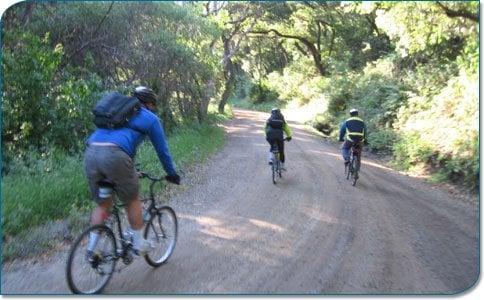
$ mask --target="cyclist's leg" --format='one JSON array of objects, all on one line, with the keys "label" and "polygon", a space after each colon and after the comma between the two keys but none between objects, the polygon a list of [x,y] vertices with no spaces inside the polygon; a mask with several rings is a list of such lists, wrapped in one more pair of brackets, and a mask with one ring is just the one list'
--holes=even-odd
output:
[{"label": "cyclist's leg", "polygon": [[345,140],[343,144],[341,149],[342,153],[343,161],[344,159],[345,164],[350,161],[350,149],[353,144],[351,141],[347,140]]},{"label": "cyclist's leg", "polygon": [[278,139],[277,141],[278,149],[279,147],[280,159],[281,163],[284,163],[285,162],[284,145],[284,140],[282,139]]},{"label": "cyclist's leg", "polygon": [[112,198],[104,199],[99,198],[99,189],[98,182],[105,177],[104,176],[101,171],[98,164],[97,159],[98,157],[103,155],[102,153],[104,150],[98,147],[94,147],[90,146],[86,151],[84,159],[84,168],[88,183],[92,199],[97,203],[97,207],[93,211],[91,215],[91,225],[99,225],[104,223],[105,219],[109,216],[109,212],[112,205]]},{"label": "cyclist's leg", "polygon": [[111,150],[110,157],[105,158],[102,163],[102,171],[115,185],[117,194],[121,202],[126,203],[126,212],[133,236],[133,247],[143,252],[147,250],[149,245],[143,238],[143,230],[142,205],[139,199],[139,180],[134,163],[130,157],[123,151],[119,148],[116,147]]},{"label": "cyclist's leg", "polygon": [[272,164],[273,159],[273,155],[272,151],[274,147],[275,143],[274,139],[269,136],[267,136],[266,139],[267,142],[269,143],[270,147],[268,155],[268,163],[271,164]]}]

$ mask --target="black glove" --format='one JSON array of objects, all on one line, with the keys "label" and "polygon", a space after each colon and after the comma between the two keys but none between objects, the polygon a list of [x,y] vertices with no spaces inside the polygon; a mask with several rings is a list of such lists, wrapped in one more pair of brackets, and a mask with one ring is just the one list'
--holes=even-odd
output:
[{"label": "black glove", "polygon": [[174,175],[168,175],[164,178],[168,181],[175,184],[180,185],[180,183],[181,179],[179,175],[175,173]]},{"label": "black glove", "polygon": [[286,141],[289,141],[287,142],[291,141],[292,137],[288,137],[287,136]]}]

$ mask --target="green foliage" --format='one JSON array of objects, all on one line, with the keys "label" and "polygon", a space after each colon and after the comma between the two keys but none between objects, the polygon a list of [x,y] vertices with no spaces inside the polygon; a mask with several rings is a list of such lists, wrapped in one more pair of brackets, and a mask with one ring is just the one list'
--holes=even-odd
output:
[{"label": "green foliage", "polygon": [[158,93],[161,103],[159,109],[168,133],[179,123],[204,122],[210,98],[216,95],[216,72],[220,71],[219,58],[211,49],[213,40],[218,38],[220,33],[218,27],[199,14],[197,8],[168,2],[158,3],[72,3],[36,4],[27,22],[22,21],[26,3],[16,5],[6,12],[3,45],[4,92],[2,102],[3,117],[2,124],[3,172],[8,172],[10,163],[15,159],[24,159],[29,153],[37,151],[48,155],[50,147],[72,153],[79,152],[88,133],[93,129],[91,111],[92,106],[106,90],[116,90],[127,93],[136,84],[150,85]]},{"label": "green foliage", "polygon": [[276,91],[280,95],[280,99],[286,102],[297,101],[299,105],[303,105],[315,100],[321,99],[322,95],[321,90],[322,82],[325,80],[315,75],[311,72],[307,72],[311,69],[311,61],[300,57],[298,60],[292,62],[283,70],[282,74],[279,72],[273,72],[268,75],[268,84],[270,88]]},{"label": "green foliage", "polygon": [[394,155],[396,164],[400,167],[407,170],[419,163],[428,163],[433,154],[433,150],[432,145],[428,142],[422,139],[418,132],[410,132],[402,136],[394,146]]},{"label": "green foliage", "polygon": [[369,133],[368,138],[369,147],[372,152],[383,153],[392,153],[393,146],[398,139],[398,136],[396,132],[390,129],[381,129]]},{"label": "green foliage", "polygon": [[334,136],[337,134],[338,128],[338,124],[336,116],[326,111],[326,112],[318,114],[316,116],[311,123],[312,127],[313,127],[324,134],[330,136],[328,135]]},{"label": "green foliage", "polygon": [[327,111],[331,114],[335,115],[347,109],[349,103],[352,99],[353,95],[353,91],[355,88],[355,84],[353,80],[347,75],[342,76],[337,76],[332,80],[327,82],[327,85],[322,89],[328,99],[328,104]]},{"label": "green foliage", "polygon": [[254,84],[251,88],[250,93],[249,95],[252,102],[256,104],[261,103],[269,102],[273,102],[277,100],[279,96],[278,93],[270,89],[265,81],[263,81],[256,84]]},{"label": "green foliage", "polygon": [[88,192],[81,165],[82,157],[70,157],[61,155],[55,158],[48,158],[40,160],[35,160],[28,162],[24,165],[17,166],[15,174],[2,177],[2,227],[5,235],[14,235],[24,230],[53,219],[61,218],[70,214],[73,208],[77,209],[87,204]]}]

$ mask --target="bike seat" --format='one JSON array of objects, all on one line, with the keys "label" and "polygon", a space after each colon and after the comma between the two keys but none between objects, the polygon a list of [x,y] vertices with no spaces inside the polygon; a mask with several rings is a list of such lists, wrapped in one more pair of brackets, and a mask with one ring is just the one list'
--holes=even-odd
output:
[{"label": "bike seat", "polygon": [[114,188],[115,184],[110,180],[106,178],[104,178],[99,181],[98,182],[98,186],[105,187],[109,187]]}]

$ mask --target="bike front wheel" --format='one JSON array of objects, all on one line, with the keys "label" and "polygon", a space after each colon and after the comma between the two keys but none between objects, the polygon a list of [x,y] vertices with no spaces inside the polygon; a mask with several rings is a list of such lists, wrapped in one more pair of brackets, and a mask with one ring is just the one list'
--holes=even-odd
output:
[{"label": "bike front wheel", "polygon": [[[67,282],[71,291],[76,294],[97,294],[104,288],[109,281],[114,271],[116,260],[116,244],[113,232],[106,225],[94,225],[85,230],[72,246],[68,257],[66,271]],[[96,242],[91,242],[90,249],[89,248],[91,234]]]},{"label": "bike front wheel", "polygon": [[146,224],[144,237],[156,246],[154,249],[145,255],[145,259],[148,264],[154,267],[158,267],[166,262],[173,252],[176,244],[178,227],[176,214],[172,208],[168,206],[162,206],[156,214],[152,215],[150,221]]}]

